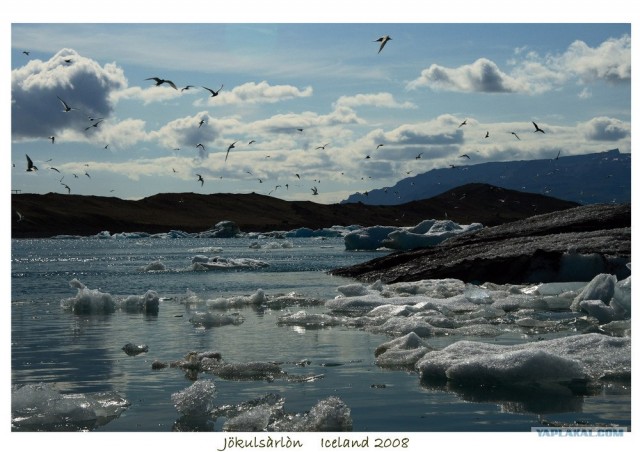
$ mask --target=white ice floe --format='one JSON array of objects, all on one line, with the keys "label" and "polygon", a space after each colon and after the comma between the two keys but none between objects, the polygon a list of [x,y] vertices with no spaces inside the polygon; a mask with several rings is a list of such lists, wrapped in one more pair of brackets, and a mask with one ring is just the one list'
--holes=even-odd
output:
[{"label": "white ice floe", "polygon": [[465,233],[476,231],[482,229],[483,225],[479,223],[473,223],[469,225],[461,225],[449,220],[425,220],[416,226],[412,227],[375,226],[363,228],[349,233],[344,236],[346,250],[373,250],[384,248],[398,250],[407,250],[417,248],[431,247],[441,243],[449,238]]},{"label": "white ice floe", "polygon": [[244,317],[237,313],[225,314],[218,314],[207,312],[195,312],[189,320],[195,327],[209,328],[218,327],[229,325],[239,325],[246,321]]},{"label": "white ice floe", "polygon": [[267,249],[265,250],[274,249],[289,249],[294,247],[293,242],[286,240],[282,241],[272,241],[264,243],[264,244],[257,241],[252,242],[249,246],[249,248],[254,249]]},{"label": "white ice floe", "polygon": [[171,394],[171,400],[176,408],[181,414],[189,416],[201,416],[208,415],[215,406],[214,401],[217,392],[215,384],[212,380],[206,379],[199,379],[190,386],[181,391]]},{"label": "white ice floe", "polygon": [[61,394],[53,384],[41,383],[18,386],[12,386],[11,399],[11,408],[12,428],[21,429],[53,430],[57,431],[66,430],[82,430],[103,425],[118,417],[131,403],[116,392],[104,392]]},{"label": "white ice floe", "polygon": [[161,261],[157,260],[150,263],[145,266],[140,268],[140,270],[144,272],[161,271],[166,271],[167,269],[165,265]]},{"label": "white ice floe", "polygon": [[342,319],[338,317],[326,314],[316,313],[308,313],[303,310],[297,312],[277,317],[277,323],[280,325],[291,325],[302,326],[306,328],[319,328],[339,325],[343,323]]},{"label": "white ice floe", "polygon": [[149,314],[157,314],[159,310],[159,305],[160,299],[158,293],[150,289],[142,295],[131,295],[123,297],[115,297],[109,293],[103,292],[96,289],[90,289],[77,279],[73,278],[69,283],[70,286],[76,288],[77,292],[76,296],[61,300],[61,307],[76,314],[106,314],[115,312],[118,308],[128,312],[137,312]]},{"label": "white ice floe", "polygon": [[604,379],[629,379],[631,370],[630,338],[613,337],[593,333],[514,345],[501,345],[484,343],[473,341],[458,341],[438,351],[427,352],[415,365],[424,381],[450,380],[467,385],[497,384],[510,385],[529,385],[535,383],[569,383],[582,380],[594,381]]},{"label": "white ice floe", "polygon": [[270,266],[266,261],[248,258],[226,258],[218,256],[209,257],[202,255],[197,255],[192,258],[192,264],[190,268],[195,271],[221,270],[243,268],[256,269]]}]

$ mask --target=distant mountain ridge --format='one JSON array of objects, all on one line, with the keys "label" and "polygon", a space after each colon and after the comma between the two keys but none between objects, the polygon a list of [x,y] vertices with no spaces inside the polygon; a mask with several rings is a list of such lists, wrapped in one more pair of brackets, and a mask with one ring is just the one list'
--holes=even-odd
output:
[{"label": "distant mountain ridge", "polygon": [[560,154],[558,158],[485,163],[460,165],[452,168],[436,169],[401,180],[393,186],[350,195],[343,203],[353,203],[360,202],[371,205],[395,205],[433,197],[459,186],[472,183],[480,183],[523,192],[541,194],[581,204],[616,203],[631,203],[631,154],[621,153],[618,148],[603,152],[565,157]]}]

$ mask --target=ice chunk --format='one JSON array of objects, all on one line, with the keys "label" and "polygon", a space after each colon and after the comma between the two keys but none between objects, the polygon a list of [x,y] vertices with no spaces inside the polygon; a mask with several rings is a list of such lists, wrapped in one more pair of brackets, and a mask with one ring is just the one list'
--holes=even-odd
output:
[{"label": "ice chunk", "polygon": [[[518,373],[533,363],[538,363],[540,370],[530,372],[529,380],[563,378],[570,376],[592,380],[607,378],[629,379],[631,369],[631,338],[610,337],[595,333],[591,333],[509,346],[468,341],[459,341],[440,350],[427,353],[415,366],[424,381],[442,380],[449,378],[464,378],[466,383],[470,379],[474,368],[478,373],[478,378],[488,379],[492,378],[505,384],[518,383]],[[565,375],[561,370],[564,365],[570,372]],[[473,367],[463,367],[465,362],[472,363]],[[546,354],[535,354],[534,351],[542,351]],[[448,371],[452,368],[456,369],[453,374]],[[527,353],[514,353],[523,351]]]},{"label": "ice chunk", "polygon": [[216,387],[212,380],[202,379],[196,381],[187,388],[171,395],[171,399],[178,412],[184,415],[191,416],[196,416],[207,415],[215,406],[213,402],[216,394]]},{"label": "ice chunk", "polygon": [[367,294],[369,292],[367,288],[362,284],[358,283],[352,283],[354,284],[343,285],[338,287],[336,291],[340,292],[343,296],[348,297],[359,296]]},{"label": "ice chunk", "polygon": [[213,367],[210,371],[221,378],[231,380],[265,380],[269,381],[286,376],[286,374],[277,363],[266,362],[249,362],[245,363],[228,363]]},{"label": "ice chunk", "polygon": [[77,314],[102,314],[115,312],[116,308],[116,303],[111,294],[101,292],[96,289],[93,290],[88,288],[77,279],[73,279],[69,284],[73,287],[77,288],[77,293],[75,297],[62,300],[61,305],[64,309],[68,309]]},{"label": "ice chunk", "polygon": [[268,429],[272,431],[297,432],[321,432],[352,431],[353,427],[353,422],[350,409],[339,397],[331,396],[320,401],[310,409],[308,413],[292,415],[287,415],[275,421]]},{"label": "ice chunk", "polygon": [[616,276],[610,274],[602,273],[595,276],[584,288],[574,300],[571,306],[572,310],[576,311],[580,310],[580,302],[584,300],[599,300],[608,305],[614,294],[617,280]]},{"label": "ice chunk", "polygon": [[239,325],[243,323],[245,319],[239,313],[223,314],[215,314],[208,312],[195,312],[189,320],[194,326],[208,328],[230,325]]},{"label": "ice chunk", "polygon": [[121,308],[127,312],[140,312],[153,314],[157,314],[159,310],[159,304],[160,300],[157,291],[149,290],[142,296],[131,295],[124,299],[120,304]]},{"label": "ice chunk", "polygon": [[152,262],[145,266],[141,268],[141,271],[147,272],[154,271],[166,271],[166,267],[162,262],[157,260],[157,261]]},{"label": "ice chunk", "polygon": [[347,233],[344,237],[345,250],[376,250],[382,247],[382,242],[389,234],[397,229],[397,227],[389,226],[373,226]]},{"label": "ice chunk", "polygon": [[82,430],[106,424],[120,415],[131,403],[115,392],[104,392],[69,394],[62,394],[51,384],[37,383],[20,386],[16,385],[12,386],[11,412],[12,418],[12,429],[25,430],[57,431],[66,430]]},{"label": "ice chunk", "polygon": [[303,310],[293,313],[277,317],[277,323],[281,325],[294,325],[303,326],[306,328],[320,328],[342,324],[342,320],[334,316],[318,313],[308,313]]}]

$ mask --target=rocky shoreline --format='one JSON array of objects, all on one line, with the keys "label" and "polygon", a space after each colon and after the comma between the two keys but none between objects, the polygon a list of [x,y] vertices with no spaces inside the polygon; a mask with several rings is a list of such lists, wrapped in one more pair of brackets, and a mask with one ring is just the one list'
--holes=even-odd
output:
[{"label": "rocky shoreline", "polygon": [[395,253],[357,265],[333,270],[331,274],[350,277],[366,282],[380,280],[385,283],[416,281],[427,279],[455,278],[466,282],[506,284],[523,284],[544,282],[587,281],[600,273],[610,273],[621,279],[630,275],[631,243],[631,204],[595,204],[531,217],[527,219],[491,227],[454,237],[434,247]]}]

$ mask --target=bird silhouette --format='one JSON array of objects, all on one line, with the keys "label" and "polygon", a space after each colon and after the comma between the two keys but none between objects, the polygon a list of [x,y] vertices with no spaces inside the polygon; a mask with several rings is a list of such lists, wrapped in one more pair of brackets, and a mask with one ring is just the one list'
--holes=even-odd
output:
[{"label": "bird silhouette", "polygon": [[199,121],[199,129],[205,122],[205,120],[203,119]]},{"label": "bird silhouette", "polygon": [[19,222],[23,220],[24,218],[24,216],[18,211],[16,211],[17,216],[18,214],[18,219],[17,221]]},{"label": "bird silhouette", "polygon": [[235,148],[235,143],[237,143],[237,141],[236,141],[229,145],[229,146],[226,152],[225,161],[226,163],[230,150],[233,148]]},{"label": "bird silhouette", "polygon": [[329,143],[325,144],[321,146],[319,146],[315,148],[316,150],[320,149],[324,150],[325,148],[328,144]]},{"label": "bird silhouette", "polygon": [[514,132],[510,132],[511,134],[515,136],[518,140],[520,140],[519,136]]},{"label": "bird silhouette", "polygon": [[51,141],[52,144],[54,144],[55,140],[55,136],[51,136],[49,137],[48,137]]},{"label": "bird silhouette", "polygon": [[92,127],[97,128],[97,126],[104,120],[100,120],[92,124],[84,129],[85,131],[91,129]]},{"label": "bird silhouette", "polygon": [[415,158],[416,159],[421,159],[421,157],[423,153],[419,153]]},{"label": "bird silhouette", "polygon": [[384,146],[384,144],[378,144],[376,148],[376,150],[380,147]]},{"label": "bird silhouette", "polygon": [[196,176],[198,176],[198,181],[202,182],[201,183],[201,186],[203,186],[204,181],[203,177],[199,174],[196,173]]},{"label": "bird silhouette", "polygon": [[28,56],[30,53],[29,51],[22,51],[22,53]]},{"label": "bird silhouette", "polygon": [[67,189],[68,193],[69,195],[71,191],[70,187],[66,184],[61,183],[61,185],[62,185]]},{"label": "bird silhouette", "polygon": [[457,127],[459,128],[465,125],[467,125],[467,119],[466,119]]},{"label": "bird silhouette", "polygon": [[392,39],[390,36],[386,35],[384,35],[373,42],[380,42],[380,46],[378,52],[379,53],[380,53],[388,41]]},{"label": "bird silhouette", "polygon": [[181,89],[181,92],[185,90],[190,90],[188,89],[196,87],[192,85],[189,85],[185,86],[185,87]]},{"label": "bird silhouette", "polygon": [[223,87],[223,85],[221,85],[220,89],[219,89],[216,91],[209,88],[203,86],[202,88],[203,88],[210,92],[211,93],[211,97],[216,97],[219,93]]},{"label": "bird silhouette", "polygon": [[297,128],[298,131],[301,132],[305,129],[302,128]]},{"label": "bird silhouette", "polygon": [[318,195],[318,189],[315,186],[312,188],[311,189],[313,195]]},{"label": "bird silhouette", "polygon": [[27,159],[27,170],[25,170],[29,172],[36,171],[39,169],[33,164],[33,162],[28,155],[25,154]]},{"label": "bird silhouette", "polygon": [[166,83],[172,87],[177,90],[177,88],[175,84],[170,80],[167,80],[156,77],[151,77],[144,80],[153,80],[156,82],[155,86],[158,86],[163,84]]},{"label": "bird silhouette", "polygon": [[248,144],[250,144],[248,145],[252,144],[256,142],[256,140],[250,140]]},{"label": "bird silhouette", "polygon": [[64,109],[63,112],[69,112],[76,109],[71,107],[62,99],[58,96],[57,97],[63,105]]},{"label": "bird silhouette", "polygon": [[90,180],[91,178],[91,177],[88,172],[85,171],[84,175],[85,174]]},{"label": "bird silhouette", "polygon": [[560,155],[560,152],[562,151],[558,151],[557,156],[556,155],[555,160],[558,160]]},{"label": "bird silhouette", "polygon": [[533,124],[535,128],[534,134],[536,132],[540,132],[545,133],[544,130],[543,130],[540,128],[538,126],[535,122],[532,121]]},{"label": "bird silhouette", "polygon": [[465,154],[463,154],[459,157],[461,158],[465,158],[470,159],[469,155]]},{"label": "bird silhouette", "polygon": [[485,137],[486,138],[490,137],[489,136],[489,131],[487,131]]},{"label": "bird silhouette", "polygon": [[55,171],[59,173],[61,172],[56,168],[54,167],[50,167],[50,169]]}]

